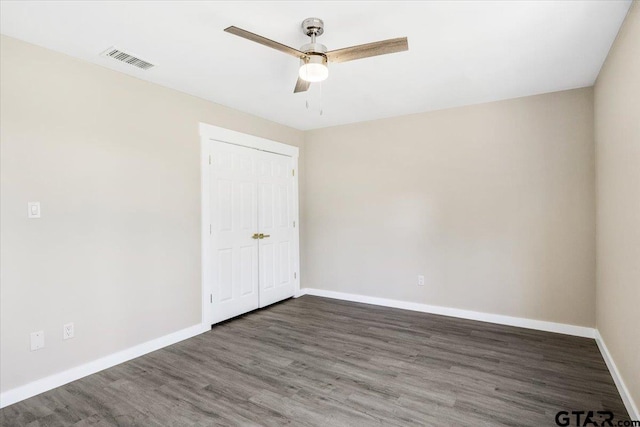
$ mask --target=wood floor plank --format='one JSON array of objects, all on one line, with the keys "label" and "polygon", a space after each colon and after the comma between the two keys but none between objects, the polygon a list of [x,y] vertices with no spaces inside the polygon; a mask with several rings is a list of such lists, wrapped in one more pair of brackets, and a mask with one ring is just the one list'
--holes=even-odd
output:
[{"label": "wood floor plank", "polygon": [[1,426],[282,426],[410,426],[553,426],[558,410],[611,410],[620,421],[629,417],[595,342],[589,339],[343,301],[307,296],[260,310],[214,327],[211,331],[26,400],[0,410]]}]

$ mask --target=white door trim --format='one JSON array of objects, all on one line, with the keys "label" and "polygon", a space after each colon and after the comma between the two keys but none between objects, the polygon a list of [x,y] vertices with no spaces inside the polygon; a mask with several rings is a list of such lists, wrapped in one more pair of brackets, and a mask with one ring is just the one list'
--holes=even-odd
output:
[{"label": "white door trim", "polygon": [[263,138],[203,123],[199,123],[199,131],[201,142],[201,268],[202,303],[201,316],[203,325],[212,325],[211,300],[212,291],[211,286],[213,275],[209,262],[211,253],[210,238],[210,205],[209,201],[210,187],[209,173],[210,159],[210,146],[209,141],[218,141],[287,156],[292,158],[294,175],[293,192],[294,215],[295,227],[294,235],[295,267],[296,276],[295,281],[295,295],[300,294],[300,275],[299,236],[299,221],[298,166],[299,148],[294,146]]},{"label": "white door trim", "polygon": [[211,139],[219,141],[270,152],[296,158],[300,155],[298,147],[259,137],[203,123],[199,123],[199,129],[201,138]]}]

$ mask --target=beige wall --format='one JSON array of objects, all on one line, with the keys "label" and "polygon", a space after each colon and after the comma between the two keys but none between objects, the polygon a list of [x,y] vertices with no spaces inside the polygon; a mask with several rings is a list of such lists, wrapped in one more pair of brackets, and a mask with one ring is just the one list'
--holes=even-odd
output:
[{"label": "beige wall", "polygon": [[[303,284],[308,287],[591,327],[595,326],[595,238],[593,109],[592,88],[588,88],[312,131],[306,133],[306,266]],[[416,286],[419,273],[426,277],[425,287]]]},{"label": "beige wall", "polygon": [[631,8],[595,85],[595,129],[597,169],[597,327],[612,356],[627,386],[636,406],[640,408],[640,5],[636,2]]},{"label": "beige wall", "polygon": [[[200,121],[300,146],[304,140],[302,132],[3,36],[1,40],[1,247],[1,391],[7,390],[200,322],[200,185],[198,125]],[[29,332],[44,329],[46,348],[36,352],[29,352]],[[25,218],[28,201],[41,201],[42,219],[32,220]],[[76,338],[62,341],[62,324],[74,321]]]}]

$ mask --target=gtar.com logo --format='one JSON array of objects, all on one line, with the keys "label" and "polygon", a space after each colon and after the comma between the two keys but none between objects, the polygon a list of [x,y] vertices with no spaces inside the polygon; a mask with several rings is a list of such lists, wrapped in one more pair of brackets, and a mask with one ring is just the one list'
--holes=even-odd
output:
[{"label": "gtar.com logo", "polygon": [[590,426],[597,427],[603,427],[608,426],[612,427],[619,426],[627,427],[640,426],[640,421],[635,420],[614,420],[614,414],[610,411],[586,411],[561,411],[556,414],[555,419],[556,425],[562,427],[574,426],[581,427],[586,427]]}]

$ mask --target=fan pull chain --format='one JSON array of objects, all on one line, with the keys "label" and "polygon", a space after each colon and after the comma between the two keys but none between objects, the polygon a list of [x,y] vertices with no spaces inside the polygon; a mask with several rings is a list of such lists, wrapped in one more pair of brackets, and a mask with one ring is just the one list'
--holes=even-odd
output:
[{"label": "fan pull chain", "polygon": [[305,106],[308,111],[314,111],[318,106],[319,115],[322,116],[323,114],[323,96],[322,83],[317,83],[318,90],[316,94],[316,90],[312,89],[306,91],[306,95],[307,99],[305,101]]},{"label": "fan pull chain", "polygon": [[323,97],[322,82],[320,82],[319,85],[319,107],[320,107],[319,111],[319,115],[322,116],[323,114]]}]

